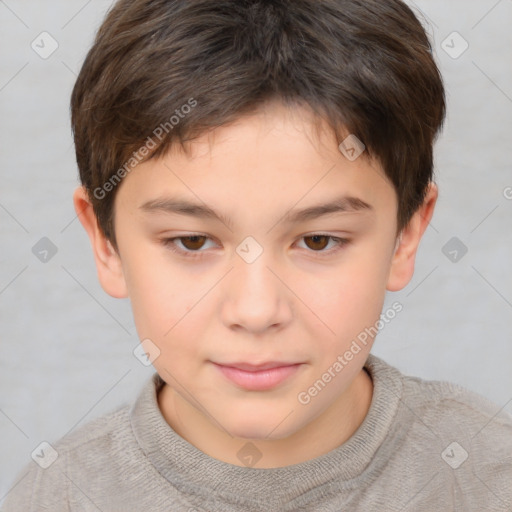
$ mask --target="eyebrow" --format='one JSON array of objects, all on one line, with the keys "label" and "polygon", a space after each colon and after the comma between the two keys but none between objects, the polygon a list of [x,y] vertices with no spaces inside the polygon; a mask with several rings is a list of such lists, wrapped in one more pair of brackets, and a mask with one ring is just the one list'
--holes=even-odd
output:
[{"label": "eyebrow", "polygon": [[[299,210],[293,209],[283,216],[282,222],[289,224],[304,222],[318,218],[326,215],[344,213],[374,212],[374,208],[366,202],[358,198],[349,196],[342,196],[327,203],[316,205]],[[162,198],[145,202],[140,208],[144,211],[150,213],[162,212],[170,214],[175,214],[186,215],[198,218],[213,219],[221,222],[231,228],[233,221],[221,213],[217,212],[206,204],[195,203],[182,198]]]}]

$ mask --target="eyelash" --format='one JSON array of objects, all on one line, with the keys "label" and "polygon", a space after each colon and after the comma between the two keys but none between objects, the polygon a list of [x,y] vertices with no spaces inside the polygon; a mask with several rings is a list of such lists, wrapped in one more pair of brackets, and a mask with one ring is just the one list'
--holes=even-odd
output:
[{"label": "eyelash", "polygon": [[[201,258],[205,250],[198,250],[194,251],[190,250],[184,250],[177,247],[174,240],[179,240],[200,237],[204,237],[208,240],[213,240],[205,234],[197,234],[188,234],[190,235],[162,239],[162,244],[170,251],[189,258]],[[320,257],[329,256],[336,253],[341,250],[350,243],[349,239],[340,238],[324,233],[315,233],[302,237],[299,239],[318,237],[326,237],[335,241],[336,241],[337,245],[334,249],[317,251],[312,250],[308,250],[308,252],[317,253]]]}]

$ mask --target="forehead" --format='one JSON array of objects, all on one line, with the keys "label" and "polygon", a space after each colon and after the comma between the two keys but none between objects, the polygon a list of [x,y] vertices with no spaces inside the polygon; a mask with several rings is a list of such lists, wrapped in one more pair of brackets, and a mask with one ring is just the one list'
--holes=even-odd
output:
[{"label": "forehead", "polygon": [[306,150],[312,150],[317,153],[317,157],[329,159],[338,159],[338,144],[350,134],[349,130],[345,127],[341,127],[340,134],[336,135],[327,120],[315,114],[309,105],[299,103],[287,105],[275,98],[260,105],[255,111],[241,116],[228,123],[207,131],[198,137],[185,142],[183,152],[182,147],[176,144],[171,147],[170,153],[175,156],[181,152],[191,158],[196,158],[228,146],[231,143],[237,144],[247,134],[250,138],[251,144],[264,144],[269,135],[275,138],[276,150],[280,148],[276,144],[282,145],[287,141],[291,144],[298,141],[301,145],[306,141],[308,146],[301,149]]},{"label": "forehead", "polygon": [[359,210],[354,205],[370,205],[367,211],[379,209],[395,199],[394,190],[379,164],[364,153],[354,161],[349,160],[339,149],[339,144],[332,130],[308,110],[300,107],[288,108],[278,103],[272,103],[250,115],[244,116],[229,124],[217,128],[187,143],[184,150],[176,143],[164,156],[141,163],[126,177],[119,193],[121,202],[146,211],[171,210],[173,202],[176,208],[189,209],[196,205],[196,213],[203,206],[204,217],[214,217],[212,210],[219,216],[234,218],[242,213],[273,211],[283,210],[283,216],[294,206],[303,210],[344,198],[346,212]]}]

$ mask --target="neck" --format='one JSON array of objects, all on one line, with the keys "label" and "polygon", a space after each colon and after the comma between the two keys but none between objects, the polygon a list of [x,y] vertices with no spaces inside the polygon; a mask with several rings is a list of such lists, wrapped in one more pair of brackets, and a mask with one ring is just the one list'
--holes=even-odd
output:
[{"label": "neck", "polygon": [[277,439],[250,439],[231,436],[203,413],[181,397],[171,386],[165,384],[158,396],[159,407],[166,421],[176,433],[205,454],[227,463],[239,466],[244,466],[237,454],[244,445],[250,440],[263,455],[257,466],[267,468],[276,468],[304,462],[328,453],[348,440],[361,425],[369,410],[373,394],[373,384],[371,378],[365,369],[362,369],[347,389],[331,406],[303,428],[286,437]]}]

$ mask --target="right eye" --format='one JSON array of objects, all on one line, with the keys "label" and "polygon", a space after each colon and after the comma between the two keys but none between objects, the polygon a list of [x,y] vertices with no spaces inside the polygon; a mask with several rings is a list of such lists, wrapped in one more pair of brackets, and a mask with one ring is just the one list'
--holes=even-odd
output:
[{"label": "right eye", "polygon": [[[204,234],[191,234],[189,235],[163,239],[162,242],[164,246],[173,252],[189,257],[200,257],[202,252],[205,252],[201,250],[206,240],[212,240]],[[176,241],[180,242],[184,249],[178,247]],[[200,254],[193,254],[198,253]]]}]

